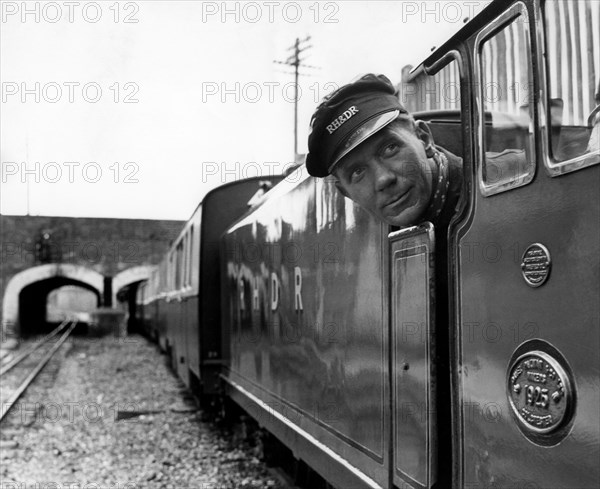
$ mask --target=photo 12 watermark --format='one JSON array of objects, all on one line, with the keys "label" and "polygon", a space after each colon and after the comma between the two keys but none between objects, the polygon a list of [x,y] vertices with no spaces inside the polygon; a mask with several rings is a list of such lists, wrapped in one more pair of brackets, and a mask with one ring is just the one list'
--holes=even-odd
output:
[{"label": "photo 12 watermark", "polygon": [[[291,240],[283,242],[268,242],[233,240],[228,243],[224,252],[224,257],[236,263],[254,264],[279,263],[286,266],[307,264],[308,265],[316,265],[320,263],[331,264],[343,263],[345,258],[343,254],[344,248],[340,242],[332,241],[299,241]],[[221,243],[215,243],[218,247]]]},{"label": "photo 12 watermark", "polygon": [[6,81],[1,83],[1,97],[2,103],[48,103],[52,104],[59,103],[87,103],[94,104],[99,102],[104,98],[116,103],[139,103],[137,96],[140,89],[139,85],[133,81],[101,83],[93,81],[52,81],[42,82]]},{"label": "photo 12 watermark", "polygon": [[201,163],[201,183],[216,182],[223,184],[253,177],[261,177],[268,178],[270,177],[285,176],[286,181],[293,183],[299,182],[302,178],[302,173],[293,171],[300,165],[299,162],[255,161],[244,162],[238,161],[205,161]]},{"label": "photo 12 watermark", "polygon": [[467,20],[473,18],[489,4],[489,1],[483,0],[473,1],[469,0],[459,1],[438,0],[436,1],[428,0],[412,1],[406,0],[401,2],[401,22],[404,23],[417,20],[422,23],[463,23]]},{"label": "photo 12 watermark", "polygon": [[340,3],[336,2],[293,2],[263,1],[259,2],[253,1],[230,1],[226,2],[202,1],[201,5],[202,23],[248,23],[252,24],[263,23],[272,24],[278,22],[295,24],[303,20],[315,23],[322,23],[326,24],[339,22]]},{"label": "photo 12 watermark", "polygon": [[240,406],[260,425],[269,424],[278,419],[297,425],[303,424],[303,419],[310,419],[330,425],[335,425],[341,421],[341,414],[339,405],[335,402],[321,401],[315,403],[300,410],[285,403],[276,400],[272,401],[262,402],[259,404],[249,403]]},{"label": "photo 12 watermark", "polygon": [[51,1],[47,2],[33,1],[1,1],[0,6],[0,17],[1,23],[34,23],[38,24],[45,23],[51,24],[64,23],[80,23],[95,24],[101,22],[107,22],[127,24],[135,24],[139,22],[140,3],[129,1],[125,2],[117,1],[111,2],[107,1],[95,2],[63,1],[59,2]]},{"label": "photo 12 watermark", "polygon": [[[538,334],[540,328],[538,323],[533,321],[517,321],[506,323],[490,321],[486,322],[480,321],[467,321],[461,324],[460,331],[462,344],[492,344],[504,342],[518,345],[525,341],[535,338]],[[401,343],[425,345],[424,344],[435,342],[435,331],[428,322],[404,321],[396,330],[395,335]]]},{"label": "photo 12 watermark", "polygon": [[326,95],[338,89],[339,85],[332,81],[322,82],[315,81],[306,86],[292,82],[282,83],[275,81],[260,81],[231,82],[217,81],[204,81],[201,85],[201,99],[203,104],[214,100],[223,103],[246,103],[250,104],[283,102],[292,104],[308,97],[311,103],[317,104]]},{"label": "photo 12 watermark", "polygon": [[107,163],[71,161],[67,162],[59,162],[55,161],[47,162],[13,162],[1,162],[1,176],[0,181],[5,184],[18,182],[23,183],[81,183],[94,184],[100,182],[107,182],[129,184],[141,182],[138,177],[140,166],[135,162],[115,162]]},{"label": "photo 12 watermark", "polygon": [[95,241],[83,241],[43,239],[35,241],[6,241],[0,242],[0,256],[3,263],[20,264],[33,264],[39,262],[83,263],[91,264],[100,263],[124,263],[141,264],[147,257],[141,251],[140,242],[124,240],[99,242]]},{"label": "photo 12 watermark", "polygon": [[[232,338],[232,342],[241,345],[257,345],[262,343],[271,344],[289,345],[294,344],[302,344],[308,341],[317,345],[329,345],[343,342],[342,336],[347,332],[335,322],[319,323],[295,324],[271,322],[267,321],[261,324],[260,329],[246,329],[242,330]],[[268,309],[267,306],[262,309]]]},{"label": "photo 12 watermark", "polygon": [[118,482],[114,483],[96,482],[87,482],[83,483],[78,481],[62,481],[26,482],[4,481],[0,480],[0,489],[141,489],[141,486],[133,482],[126,482],[122,483]]},{"label": "photo 12 watermark", "polygon": [[79,423],[102,423],[108,420],[116,421],[127,420],[136,420],[134,416],[123,416],[123,413],[128,414],[140,412],[140,406],[137,402],[115,403],[109,405],[87,401],[70,401],[56,402],[48,401],[46,402],[19,402],[14,404],[2,403],[1,407],[3,416],[8,412],[11,416],[20,418],[20,422],[28,425],[34,423],[47,423],[54,424],[59,422],[72,424]]}]

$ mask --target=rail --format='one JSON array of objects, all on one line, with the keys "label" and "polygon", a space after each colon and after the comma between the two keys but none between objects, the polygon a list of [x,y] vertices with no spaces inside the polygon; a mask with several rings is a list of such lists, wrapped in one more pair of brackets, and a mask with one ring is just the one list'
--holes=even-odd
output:
[{"label": "rail", "polygon": [[[0,422],[6,416],[13,406],[44,367],[69,336],[77,324],[77,320],[72,320],[69,328],[63,333],[58,341],[54,345],[41,359],[17,388],[10,396],[8,400],[2,402],[2,410],[0,413]],[[8,364],[1,369],[0,376],[4,374],[9,370],[26,358],[43,345],[48,344],[49,340],[55,336],[66,327],[69,322],[67,319],[53,331],[42,339],[38,344],[33,347],[28,349],[14,359]]]}]

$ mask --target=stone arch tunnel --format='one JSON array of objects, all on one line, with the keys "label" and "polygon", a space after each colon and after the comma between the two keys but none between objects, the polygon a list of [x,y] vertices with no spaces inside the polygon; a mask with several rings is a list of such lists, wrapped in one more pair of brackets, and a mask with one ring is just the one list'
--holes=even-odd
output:
[{"label": "stone arch tunnel", "polygon": [[136,296],[139,285],[143,282],[148,280],[156,266],[150,265],[131,267],[123,271],[113,277],[112,282],[113,305],[119,306],[128,313],[127,324],[128,332],[137,332],[137,324],[135,320],[136,312]]},{"label": "stone arch tunnel", "polygon": [[[47,333],[55,327],[57,321],[49,319],[47,312],[48,298],[52,292],[65,286],[74,286],[92,292],[96,298],[96,306],[114,306],[122,308],[133,318],[135,311],[135,294],[140,283],[147,280],[155,267],[150,265],[132,267],[121,272],[111,279],[106,277],[95,271],[79,265],[67,264],[47,264],[27,269],[13,276],[6,286],[2,304],[2,319],[3,329],[7,335],[25,336]],[[135,325],[133,321],[129,321],[130,328]]]},{"label": "stone arch tunnel", "polygon": [[47,300],[50,293],[54,290],[67,285],[74,285],[90,291],[96,296],[98,306],[105,304],[105,277],[93,270],[82,266],[71,264],[47,264],[27,269],[13,276],[6,286],[2,303],[2,320],[3,330],[8,335],[27,336],[33,334],[40,334],[49,332],[54,326],[53,321],[46,321]]},{"label": "stone arch tunnel", "polygon": [[[183,227],[184,221],[142,219],[127,219],[49,216],[22,216],[0,215],[0,293],[1,343],[9,336],[37,333],[44,321],[52,310],[68,312],[73,304],[80,298],[91,309],[97,306],[126,308],[128,304],[135,304],[135,289],[149,274],[152,266],[160,262],[171,244]],[[122,302],[115,301],[119,292]]]}]

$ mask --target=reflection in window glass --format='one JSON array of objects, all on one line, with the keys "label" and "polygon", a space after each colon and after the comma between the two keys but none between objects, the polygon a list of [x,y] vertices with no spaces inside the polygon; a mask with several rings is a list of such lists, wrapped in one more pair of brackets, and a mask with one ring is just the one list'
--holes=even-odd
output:
[{"label": "reflection in window glass", "polygon": [[188,245],[189,237],[186,232],[183,239],[183,247],[182,251],[183,255],[182,262],[182,275],[183,277],[182,282],[182,286],[186,288],[188,281]]},{"label": "reflection in window glass", "polygon": [[547,68],[551,114],[549,124],[552,155],[555,161],[565,161],[598,150],[600,135],[600,112],[597,108],[600,104],[600,2],[593,0],[554,0],[545,2],[545,9]]},{"label": "reflection in window glass", "polygon": [[428,122],[435,144],[458,156],[463,155],[461,116],[461,84],[459,67],[457,61],[453,60],[433,76],[420,72],[416,74],[410,75],[410,66],[404,68],[398,96],[402,104],[412,113],[419,113],[418,117]]},{"label": "reflection in window glass", "polygon": [[182,287],[182,265],[183,247],[183,243],[184,242],[180,241],[176,248],[175,265],[175,289],[178,290]]},{"label": "reflection in window glass", "polygon": [[175,289],[175,265],[174,252],[171,252],[170,256],[169,257],[168,278],[168,282],[167,286],[170,292],[171,291]]},{"label": "reflection in window glass", "polygon": [[402,69],[402,80],[398,88],[399,99],[409,112],[440,110],[455,110],[459,111],[461,107],[459,66],[456,62],[451,62],[434,75],[430,76],[422,72],[410,75],[412,66],[408,65]]},{"label": "reflection in window glass", "polygon": [[189,247],[188,269],[189,267],[188,276],[188,281],[187,285],[192,286],[193,265],[194,241],[194,226],[192,225],[189,232],[189,239],[188,243]]},{"label": "reflection in window glass", "polygon": [[532,119],[531,115],[533,92],[530,52],[529,34],[526,17],[522,15],[483,43],[481,51],[482,96],[485,158],[482,166],[484,183],[489,186],[498,186],[521,180],[533,171],[534,156],[533,152]]}]

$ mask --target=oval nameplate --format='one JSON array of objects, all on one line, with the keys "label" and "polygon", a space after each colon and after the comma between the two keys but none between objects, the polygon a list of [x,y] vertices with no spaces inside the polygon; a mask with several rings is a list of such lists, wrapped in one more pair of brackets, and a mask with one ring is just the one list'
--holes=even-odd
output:
[{"label": "oval nameplate", "polygon": [[531,432],[543,434],[549,433],[562,426],[572,409],[573,393],[568,375],[559,362],[547,353],[540,351],[532,351],[522,355],[513,362],[509,369],[508,380],[508,397],[515,416],[524,429]]},{"label": "oval nameplate", "polygon": [[551,260],[549,251],[545,246],[539,243],[533,243],[525,251],[522,258],[521,267],[522,274],[527,284],[533,287],[538,287],[544,284],[547,280],[549,276],[551,265]]}]

